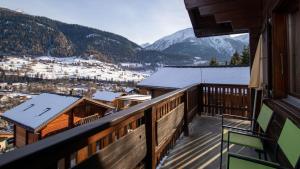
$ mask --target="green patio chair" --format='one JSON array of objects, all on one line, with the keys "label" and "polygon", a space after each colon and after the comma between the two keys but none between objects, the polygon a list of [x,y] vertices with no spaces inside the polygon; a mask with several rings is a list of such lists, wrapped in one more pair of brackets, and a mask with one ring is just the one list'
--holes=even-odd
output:
[{"label": "green patio chair", "polygon": [[[299,169],[300,167],[300,129],[293,122],[288,119],[287,119],[282,130],[279,138],[277,142],[277,147],[280,148],[283,153],[290,164],[294,169]],[[280,166],[280,164],[250,157],[244,156],[241,155],[228,152],[227,167],[227,169],[283,169],[287,167]],[[229,131],[229,138],[231,137],[231,133]],[[278,150],[276,150],[276,155],[275,155],[277,158],[277,154]]]},{"label": "green patio chair", "polygon": [[[266,160],[267,156],[264,150],[263,145],[263,140],[270,140],[263,134],[267,131],[268,127],[273,115],[273,110],[268,107],[267,105],[263,104],[260,111],[259,115],[256,121],[262,132],[256,132],[256,131],[243,128],[233,127],[235,126],[230,126],[222,124],[222,131],[220,157],[220,168],[222,167],[223,147],[223,142],[228,142],[230,143],[248,147],[253,148],[258,151],[259,158],[261,158],[261,153],[263,153]],[[231,137],[229,140],[228,135],[229,131],[231,131]],[[223,119],[222,122],[223,124]],[[235,131],[237,132],[232,132]]]}]

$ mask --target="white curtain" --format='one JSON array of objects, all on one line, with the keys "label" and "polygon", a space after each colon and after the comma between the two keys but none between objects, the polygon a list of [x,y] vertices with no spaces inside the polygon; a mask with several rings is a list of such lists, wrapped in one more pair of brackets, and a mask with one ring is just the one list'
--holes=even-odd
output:
[{"label": "white curtain", "polygon": [[260,36],[257,48],[255,55],[255,56],[252,67],[250,80],[249,87],[250,88],[255,88],[257,90],[262,90],[263,88],[263,53],[263,48],[262,35],[260,35]]}]

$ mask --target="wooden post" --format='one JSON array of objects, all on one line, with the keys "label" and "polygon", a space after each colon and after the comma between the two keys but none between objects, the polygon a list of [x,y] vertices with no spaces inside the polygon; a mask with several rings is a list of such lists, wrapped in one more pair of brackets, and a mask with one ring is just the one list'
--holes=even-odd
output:
[{"label": "wooden post", "polygon": [[146,168],[149,169],[155,169],[156,167],[156,155],[155,151],[156,143],[156,114],[155,109],[154,109],[151,108],[144,111],[145,122],[146,132],[147,153],[146,156]]},{"label": "wooden post", "polygon": [[65,168],[66,169],[70,168],[71,164],[70,165],[71,161],[70,155],[66,155],[68,156],[65,156],[64,160]]},{"label": "wooden post", "polygon": [[203,86],[201,83],[198,87],[199,91],[199,96],[200,94],[199,98],[198,113],[199,116],[200,114],[200,117],[203,111]]},{"label": "wooden post", "polygon": [[14,130],[13,128],[14,132],[14,135],[13,133],[14,138],[14,142],[13,143],[14,147],[16,147],[16,124],[13,125]]},{"label": "wooden post", "polygon": [[189,103],[188,105],[189,100],[188,95],[188,91],[186,91],[184,95],[184,127],[183,125],[184,132],[184,136],[189,136],[189,126],[188,128],[189,123],[188,115],[189,111],[188,113],[189,109],[188,107]]}]

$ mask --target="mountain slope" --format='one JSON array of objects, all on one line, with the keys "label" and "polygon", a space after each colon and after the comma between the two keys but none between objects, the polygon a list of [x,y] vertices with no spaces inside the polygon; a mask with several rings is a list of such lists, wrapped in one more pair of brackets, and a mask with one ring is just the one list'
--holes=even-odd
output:
[{"label": "mountain slope", "polygon": [[243,34],[238,36],[232,37],[228,35],[226,36],[221,36],[202,38],[196,38],[192,29],[193,28],[189,28],[177,32],[161,39],[146,47],[147,50],[156,50],[173,54],[184,54],[193,57],[200,57],[203,59],[209,59],[212,57],[216,57],[220,60],[229,60],[229,59],[235,51],[241,52],[243,50],[244,46],[248,46],[249,39],[248,34]]},{"label": "mountain slope", "polygon": [[184,55],[173,54],[160,51],[147,51],[135,43],[121,36],[111,33],[87,27],[72,24],[68,24],[50,19],[45,17],[33,16],[3,8],[0,8],[0,56],[3,55],[23,56],[23,55],[35,57],[42,56],[65,57],[77,56],[86,57],[91,57],[101,61],[117,63],[128,62],[150,63],[154,65],[159,64],[180,64],[192,63],[192,59],[188,58]]},{"label": "mountain slope", "polygon": [[75,56],[73,55],[88,56],[93,55],[101,60],[119,61],[123,61],[131,60],[131,58],[135,57],[137,51],[141,49],[141,47],[121,36],[115,34],[94,29],[78,25],[67,24],[42,17],[27,15],[3,8],[0,8],[0,32],[1,41],[0,50],[2,55],[30,55],[34,56],[49,55],[58,57]]}]

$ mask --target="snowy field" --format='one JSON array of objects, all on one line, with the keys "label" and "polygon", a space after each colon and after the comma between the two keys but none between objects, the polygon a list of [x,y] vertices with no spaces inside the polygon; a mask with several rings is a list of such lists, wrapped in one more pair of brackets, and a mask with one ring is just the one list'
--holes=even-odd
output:
[{"label": "snowy field", "polygon": [[97,60],[91,59],[84,59],[79,57],[57,58],[45,56],[32,59],[34,58],[25,57],[21,58],[13,57],[5,57],[0,63],[0,68],[5,70],[6,72],[10,72],[21,76],[38,77],[45,79],[75,78],[84,78],[101,80],[114,81],[135,81],[137,82],[142,80],[149,75],[146,73],[132,71],[126,70],[114,64],[106,63]]}]

